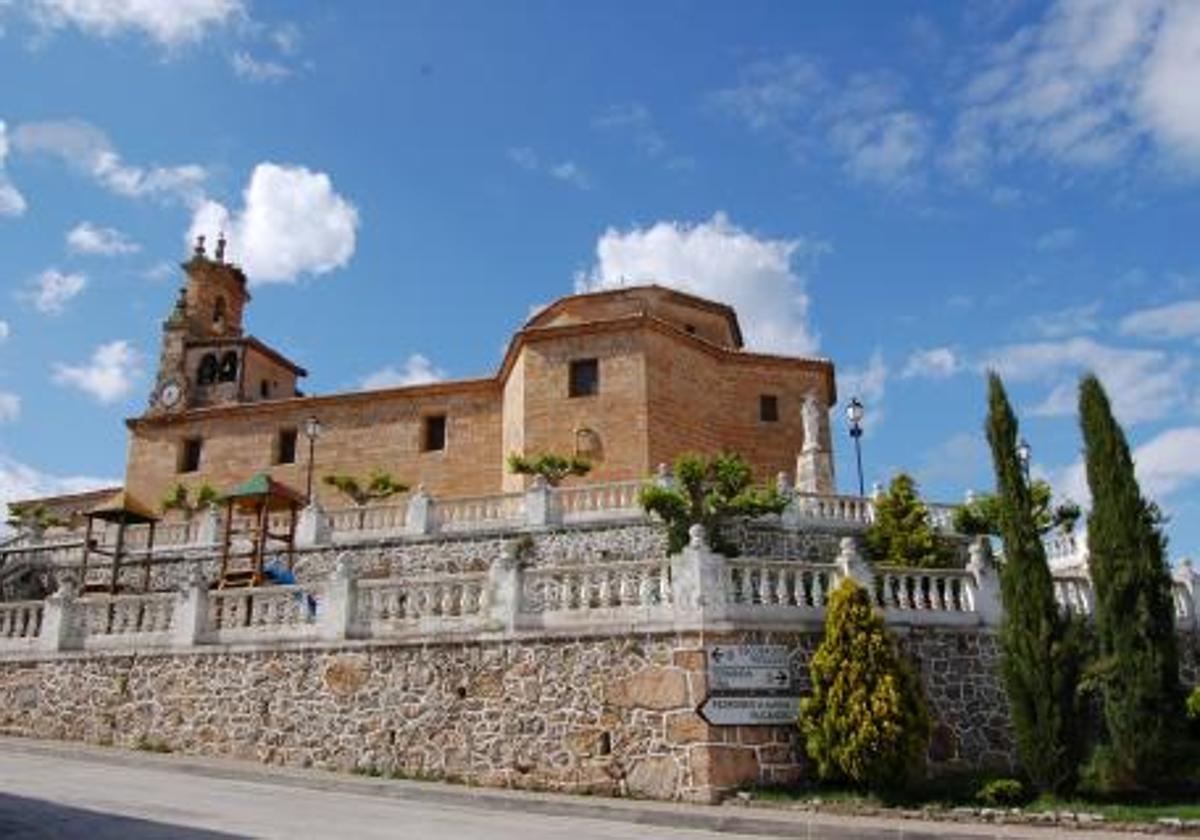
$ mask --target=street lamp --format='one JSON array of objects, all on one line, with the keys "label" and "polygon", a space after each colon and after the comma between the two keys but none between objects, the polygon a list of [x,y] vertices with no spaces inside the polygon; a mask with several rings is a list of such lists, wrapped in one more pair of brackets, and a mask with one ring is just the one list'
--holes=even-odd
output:
[{"label": "street lamp", "polygon": [[309,443],[309,451],[307,469],[306,494],[306,504],[311,505],[313,500],[313,484],[314,454],[316,441],[322,432],[322,427],[318,418],[310,415],[305,424],[304,431]]},{"label": "street lamp", "polygon": [[1029,483],[1030,473],[1030,467],[1032,451],[1030,444],[1022,437],[1018,443],[1016,453],[1021,466],[1024,478],[1027,484]]},{"label": "street lamp", "polygon": [[863,432],[861,424],[865,413],[864,407],[857,397],[853,397],[847,407],[846,413],[850,426],[849,434],[853,438],[855,445],[859,491],[860,497],[865,497],[865,492],[861,452],[861,439]]}]

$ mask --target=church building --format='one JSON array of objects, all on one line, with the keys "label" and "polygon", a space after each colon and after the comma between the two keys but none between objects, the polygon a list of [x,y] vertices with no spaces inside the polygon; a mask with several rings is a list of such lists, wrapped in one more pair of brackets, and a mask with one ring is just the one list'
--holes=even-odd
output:
[{"label": "church building", "polygon": [[301,392],[305,368],[243,330],[250,295],[243,270],[225,260],[223,238],[210,258],[202,236],[183,268],[187,280],[163,326],[158,370],[146,412],[126,421],[129,432],[125,495],[155,510],[176,484],[225,490],[261,471],[304,495],[309,467],[309,428],[321,429],[313,450],[314,496],[327,507],[346,504],[320,478],[330,474],[365,476],[379,470],[414,488],[420,485],[435,498],[483,495],[522,490],[528,479],[505,470],[509,454],[577,454],[593,462],[592,472],[577,483],[641,479],[684,452],[736,451],[745,457],[761,482],[787,472],[802,491],[834,492],[828,411],[836,399],[833,363],[826,359],[790,357],[745,351],[737,313],[728,305],[657,285],[634,286],[561,297],[529,319],[511,338],[499,368],[489,376],[414,386],[313,396]]}]

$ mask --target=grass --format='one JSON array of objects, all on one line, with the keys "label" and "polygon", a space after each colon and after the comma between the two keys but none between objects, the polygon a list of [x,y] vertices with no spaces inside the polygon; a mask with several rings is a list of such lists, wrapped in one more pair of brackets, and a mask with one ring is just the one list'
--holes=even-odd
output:
[{"label": "grass", "polygon": [[1106,821],[1140,823],[1153,822],[1161,818],[1200,819],[1200,804],[1195,801],[1177,802],[1168,801],[1131,803],[1082,799],[1058,799],[1051,797],[1043,797],[1026,806],[1024,810],[1029,812],[1068,811],[1092,813],[1102,815]]}]

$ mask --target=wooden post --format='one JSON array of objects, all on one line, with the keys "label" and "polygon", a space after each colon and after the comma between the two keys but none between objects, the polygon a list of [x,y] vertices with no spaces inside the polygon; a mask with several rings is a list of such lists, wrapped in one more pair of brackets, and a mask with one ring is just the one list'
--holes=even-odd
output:
[{"label": "wooden post", "polygon": [[86,577],[88,561],[91,548],[92,535],[93,531],[93,517],[86,516],[87,525],[86,525],[79,587],[80,592],[86,591]]},{"label": "wooden post", "polygon": [[115,548],[112,561],[111,570],[110,594],[117,595],[118,579],[121,558],[124,548],[124,542],[126,523],[126,515],[123,511],[118,522],[118,529]]},{"label": "wooden post", "polygon": [[294,571],[294,563],[295,543],[297,512],[297,506],[295,502],[290,502],[290,519],[287,538],[288,572]]},{"label": "wooden post", "polygon": [[148,526],[148,532],[147,543],[145,551],[143,581],[142,589],[143,593],[149,592],[150,587],[151,567],[151,561],[155,535],[156,523],[151,521]]},{"label": "wooden post", "polygon": [[259,526],[257,538],[257,545],[254,560],[253,586],[261,583],[264,557],[268,533],[269,519],[269,506],[268,501],[265,497],[261,503],[259,514]]},{"label": "wooden post", "polygon": [[226,514],[223,532],[223,543],[221,561],[220,574],[218,586],[223,587],[225,582],[228,566],[231,543],[233,515],[233,501],[229,499],[226,503]]}]

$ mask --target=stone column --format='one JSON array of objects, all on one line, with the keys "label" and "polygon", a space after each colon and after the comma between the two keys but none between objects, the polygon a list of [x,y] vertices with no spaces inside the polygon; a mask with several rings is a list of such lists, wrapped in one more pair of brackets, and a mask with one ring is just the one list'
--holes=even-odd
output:
[{"label": "stone column", "polygon": [[550,525],[557,524],[558,512],[554,508],[553,492],[544,476],[535,475],[532,483],[525,493],[525,519],[527,525],[535,527],[544,527]]},{"label": "stone column", "polygon": [[48,597],[44,603],[38,646],[44,651],[62,651],[79,647],[81,640],[76,632],[76,587],[73,580],[65,579],[60,583],[58,590]]},{"label": "stone column", "polygon": [[424,535],[432,533],[433,529],[432,510],[433,500],[425,490],[424,485],[419,485],[416,490],[411,496],[408,503],[405,520],[405,533],[411,535]]},{"label": "stone column", "polygon": [[348,555],[344,554],[338,557],[335,567],[328,579],[324,601],[319,605],[317,620],[320,637],[325,640],[334,641],[353,638],[356,609],[356,583],[354,569]]},{"label": "stone column", "polygon": [[981,624],[988,626],[999,626],[1003,617],[1003,611],[998,572],[992,558],[991,545],[987,536],[981,535],[973,540],[969,548],[969,560],[966,569],[974,578],[974,607]]},{"label": "stone column", "polygon": [[301,511],[297,525],[295,538],[297,547],[306,548],[329,545],[332,540],[331,526],[328,518],[318,502],[313,501]]},{"label": "stone column", "polygon": [[199,514],[200,519],[197,531],[197,540],[198,545],[210,546],[215,545],[219,542],[221,533],[221,520],[220,513],[216,505],[207,505]]},{"label": "stone column", "polygon": [[695,524],[689,530],[689,543],[681,552],[671,558],[672,580],[672,601],[677,621],[687,624],[704,623],[725,620],[728,616],[728,601],[726,583],[727,571],[724,557],[710,549],[703,525]]},{"label": "stone column", "polygon": [[804,401],[803,412],[804,443],[797,458],[796,477],[796,488],[797,492],[826,495],[833,494],[835,489],[832,454],[823,444],[823,424],[821,418],[822,410],[815,397],[810,396]]},{"label": "stone column", "polygon": [[208,630],[208,584],[198,568],[193,567],[188,574],[183,586],[177,595],[173,625],[173,641],[176,646],[189,647],[202,643]]},{"label": "stone column", "polygon": [[1172,575],[1173,581],[1183,587],[1190,602],[1186,605],[1190,608],[1190,617],[1185,617],[1179,624],[1180,629],[1186,629],[1196,633],[1200,633],[1200,574],[1194,567],[1191,559],[1184,559]]},{"label": "stone column", "polygon": [[872,568],[861,555],[856,539],[852,537],[843,537],[840,541],[840,547],[836,562],[837,570],[835,586],[845,579],[850,579],[867,589],[874,601],[874,572]]},{"label": "stone column", "polygon": [[520,607],[521,585],[520,563],[517,554],[517,547],[514,541],[510,541],[504,545],[501,555],[493,560],[489,566],[484,596],[486,619],[490,629],[498,629],[512,633],[516,628]]},{"label": "stone column", "polygon": [[674,486],[674,477],[669,466],[665,463],[658,463],[655,474],[654,482],[657,486],[668,489]]}]

